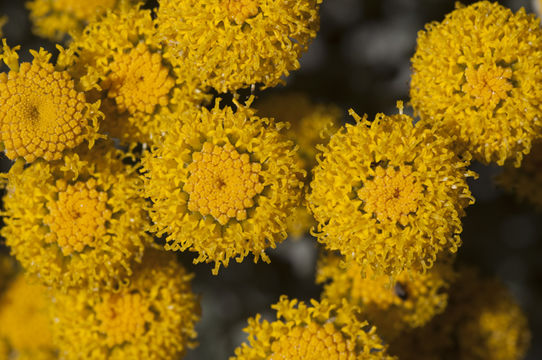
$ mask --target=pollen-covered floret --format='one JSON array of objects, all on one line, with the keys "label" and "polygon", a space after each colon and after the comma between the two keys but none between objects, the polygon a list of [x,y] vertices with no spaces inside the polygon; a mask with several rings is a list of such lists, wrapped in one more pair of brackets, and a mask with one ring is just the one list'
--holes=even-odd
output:
[{"label": "pollen-covered floret", "polygon": [[319,25],[319,9],[321,0],[300,0],[296,1],[280,0],[212,0],[204,2],[197,0],[160,0],[156,18],[157,30],[161,41],[171,48],[178,61],[186,66],[198,69],[199,77],[203,87],[210,86],[220,92],[226,92],[261,83],[264,88],[274,86],[280,83],[282,77],[299,68],[299,57],[307,48],[310,42],[316,35]]},{"label": "pollen-covered floret", "polygon": [[152,242],[152,237],[145,232],[149,215],[144,211],[145,200],[140,193],[141,182],[136,167],[123,163],[124,154],[103,143],[98,145],[90,152],[78,147],[78,154],[66,155],[62,161],[51,162],[37,161],[25,168],[21,161],[16,162],[6,176],[8,181],[4,198],[4,220],[6,225],[1,229],[1,233],[16,258],[29,273],[37,276],[46,285],[63,289],[77,287],[94,291],[100,288],[113,288],[124,285],[132,271],[134,263],[140,261],[144,247]]},{"label": "pollen-covered floret", "polygon": [[480,1],[466,7],[460,5],[441,22],[434,22],[418,33],[417,48],[412,60],[413,70],[410,93],[412,105],[423,121],[436,128],[444,134],[455,138],[455,150],[460,153],[471,153],[476,159],[486,163],[495,162],[501,166],[508,159],[518,167],[524,154],[528,153],[533,140],[541,136],[542,126],[539,100],[542,96],[542,32],[539,19],[521,9],[516,14],[496,2]]},{"label": "pollen-covered floret", "polygon": [[67,359],[152,359],[180,359],[187,349],[194,346],[195,333],[194,326],[199,319],[200,312],[197,297],[191,290],[190,282],[192,277],[176,260],[175,256],[156,250],[148,250],[141,263],[135,269],[129,285],[117,290],[101,291],[89,297],[85,292],[75,291],[56,294],[53,314],[57,320],[54,324],[53,331],[54,338],[61,351],[61,357]]},{"label": "pollen-covered floret", "polygon": [[61,158],[64,150],[74,148],[85,140],[89,140],[89,145],[93,145],[98,125],[98,119],[101,115],[98,109],[99,103],[90,104],[86,101],[85,94],[77,89],[74,81],[67,71],[59,71],[49,61],[51,54],[43,50],[31,52],[35,59],[31,62],[18,63],[16,52],[8,48],[4,39],[4,52],[2,56],[5,63],[12,68],[10,72],[0,74],[0,140],[3,144],[7,157],[11,159],[22,157],[28,162],[32,162],[37,158],[42,158],[46,160],[55,160]]},{"label": "pollen-covered floret", "polygon": [[386,349],[376,332],[376,328],[370,326],[366,321],[360,320],[360,314],[357,308],[344,303],[340,306],[332,305],[325,300],[321,302],[311,300],[310,306],[296,300],[289,300],[286,296],[282,296],[277,304],[271,306],[277,311],[277,320],[270,322],[266,320],[262,320],[259,314],[255,317],[248,320],[248,326],[244,331],[248,333],[249,343],[244,343],[235,350],[235,356],[229,360],[317,360],[321,359],[336,360],[344,359],[349,360],[394,359],[386,354]]},{"label": "pollen-covered floret", "polygon": [[460,219],[464,214],[464,208],[473,202],[465,177],[474,175],[466,169],[467,163],[458,158],[448,147],[451,140],[440,136],[432,130],[413,124],[413,118],[401,114],[390,116],[378,114],[373,122],[359,118],[354,112],[356,125],[347,125],[333,136],[327,146],[321,148],[323,152],[318,165],[313,171],[311,190],[307,197],[308,204],[318,223],[315,235],[329,250],[338,250],[349,259],[353,259],[363,267],[363,271],[370,271],[376,275],[395,276],[408,269],[423,270],[431,267],[440,252],[455,252],[460,244],[459,235],[462,229]]},{"label": "pollen-covered floret", "polygon": [[200,254],[195,262],[215,262],[215,275],[221,265],[227,266],[230,259],[235,257],[239,262],[250,253],[254,254],[256,262],[260,257],[265,261],[269,260],[264,250],[283,240],[286,236],[286,221],[293,208],[299,204],[304,176],[293,144],[282,137],[280,133],[281,125],[277,125],[272,119],[256,117],[252,109],[239,105],[235,111],[229,107],[220,109],[218,101],[212,110],[201,109],[178,121],[179,125],[169,129],[162,146],[153,148],[143,159],[145,183],[145,193],[152,201],[150,212],[154,224],[152,230],[159,236],[166,235],[166,250],[190,250]]}]

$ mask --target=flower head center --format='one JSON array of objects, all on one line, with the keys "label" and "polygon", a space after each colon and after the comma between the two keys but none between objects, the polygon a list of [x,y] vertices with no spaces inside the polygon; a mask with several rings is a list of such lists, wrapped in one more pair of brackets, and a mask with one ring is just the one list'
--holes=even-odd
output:
[{"label": "flower head center", "polygon": [[183,188],[190,196],[187,208],[192,211],[197,211],[203,215],[212,215],[221,225],[225,225],[231,217],[241,221],[247,218],[246,209],[254,206],[253,197],[262,192],[264,187],[260,180],[261,165],[257,163],[251,163],[248,154],[239,154],[232,145],[228,143],[222,146],[216,145],[206,142],[203,146],[202,151],[193,153],[193,161],[188,167],[190,174]]},{"label": "flower head center", "polygon": [[288,334],[283,335],[271,344],[272,355],[267,360],[292,360],[296,359],[311,360],[316,360],[325,359],[330,360],[349,359],[355,357],[354,346],[354,342],[350,340],[346,340],[342,334],[331,323],[327,323],[323,326],[315,323],[310,323],[306,327],[300,326],[296,326],[289,331]]},{"label": "flower head center", "polygon": [[150,309],[149,303],[138,293],[131,294],[116,294],[105,298],[103,302],[97,305],[95,309],[97,319],[100,323],[99,327],[99,331],[107,336],[105,342],[110,346],[120,345],[125,342],[133,342],[140,338],[145,333],[147,324],[153,322],[154,316]]},{"label": "flower head center", "polygon": [[45,240],[49,243],[57,243],[61,248],[64,255],[68,255],[74,252],[81,252],[86,246],[94,247],[97,239],[103,237],[106,233],[106,222],[111,219],[111,212],[107,207],[107,203],[108,197],[106,193],[96,189],[96,180],[92,179],[85,182],[78,182],[73,185],[68,185],[63,181],[57,182],[58,194],[58,200],[48,202],[47,206],[49,213],[44,219],[44,223],[49,226],[51,231],[47,234]]},{"label": "flower head center", "polygon": [[475,106],[486,106],[495,107],[500,101],[508,96],[507,94],[513,87],[510,81],[512,74],[512,70],[509,68],[505,68],[498,66],[490,66],[483,64],[476,69],[471,67],[467,68],[465,72],[466,83],[464,83],[461,90],[473,97]]},{"label": "flower head center", "polygon": [[84,112],[86,101],[83,93],[77,92],[74,88],[74,84],[67,72],[56,72],[51,64],[22,63],[18,72],[11,71],[8,76],[0,76],[0,140],[4,142],[7,156],[12,159],[22,155],[28,163],[39,157],[49,160],[59,159],[64,148],[72,148],[80,144],[83,140]]},{"label": "flower head center", "polygon": [[385,168],[377,167],[375,177],[371,180],[367,181],[364,185],[358,192],[358,197],[364,201],[364,210],[369,213],[375,214],[376,218],[381,221],[390,220],[405,224],[407,220],[406,216],[410,213],[417,211],[418,203],[422,196],[423,187],[416,179],[412,173],[410,167],[404,167],[397,170],[392,167]]},{"label": "flower head center", "polygon": [[169,102],[169,93],[175,84],[175,80],[170,76],[168,68],[162,64],[162,56],[158,53],[151,53],[147,47],[142,42],[128,53],[121,53],[116,55],[113,62],[110,65],[110,72],[108,76],[104,81],[103,88],[108,90],[107,96],[115,100],[119,112],[123,113],[127,111],[132,114],[139,112],[150,114],[154,112],[156,106],[166,106]]},{"label": "flower head center", "polygon": [[76,18],[81,19],[87,19],[92,16],[96,14],[99,10],[105,10],[111,8],[113,8],[117,0],[93,0],[89,1],[71,0],[54,0],[53,5],[54,9],[58,11],[67,12],[73,14]]},{"label": "flower head center", "polygon": [[247,19],[255,16],[258,14],[259,10],[258,2],[255,0],[222,0],[223,5],[229,15],[230,20],[234,21],[236,24],[240,25],[244,23]]}]

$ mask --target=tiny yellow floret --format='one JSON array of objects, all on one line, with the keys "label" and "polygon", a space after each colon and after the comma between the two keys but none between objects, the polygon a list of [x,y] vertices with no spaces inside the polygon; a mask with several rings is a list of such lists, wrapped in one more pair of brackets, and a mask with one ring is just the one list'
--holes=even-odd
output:
[{"label": "tiny yellow floret", "polygon": [[127,53],[122,52],[114,56],[114,60],[110,65],[110,73],[101,86],[107,90],[107,97],[115,99],[119,113],[123,113],[127,111],[132,114],[138,111],[144,113],[151,114],[157,105],[164,106],[169,103],[168,94],[175,84],[175,80],[169,75],[169,71],[162,63],[162,56],[158,53],[151,53],[143,43],[139,43],[136,47],[132,49]]},{"label": "tiny yellow floret", "polygon": [[[19,65],[17,71],[13,69],[7,74],[0,74],[0,140],[4,145],[7,157],[11,159],[22,157],[28,162],[32,162],[37,158],[42,158],[46,160],[55,160],[60,158],[65,149],[72,149],[87,139],[91,123],[96,129],[97,105],[91,105],[86,102],[85,94],[76,90],[74,81],[67,71],[57,71],[53,65],[48,62],[51,55],[42,50],[38,52],[32,52],[34,59],[31,63],[25,61]],[[10,65],[8,59],[4,58],[5,62]]]},{"label": "tiny yellow floret", "polygon": [[259,175],[262,166],[258,163],[250,163],[248,154],[239,154],[231,144],[227,143],[223,146],[217,146],[207,142],[203,144],[201,152],[196,152],[192,155],[193,161],[188,167],[190,174],[183,188],[190,196],[187,208],[192,211],[197,211],[204,215],[212,215],[221,225],[225,225],[231,217],[241,221],[247,218],[247,214],[245,209],[254,206],[253,198],[264,190]]},{"label": "tiny yellow floret", "polygon": [[145,332],[145,327],[154,320],[154,316],[150,308],[150,303],[148,299],[144,298],[138,293],[129,293],[113,294],[105,293],[102,302],[96,305],[96,318],[100,324],[99,331],[105,335],[107,345],[112,347],[127,342],[137,342]]},{"label": "tiny yellow floret", "polygon": [[244,23],[246,19],[256,16],[259,11],[259,3],[255,0],[222,0],[222,4],[229,16],[231,20],[238,24]]},{"label": "tiny yellow floret", "polygon": [[422,198],[423,187],[412,174],[412,170],[408,165],[398,170],[392,167],[385,169],[381,167],[377,167],[373,179],[368,181],[357,193],[358,197],[364,201],[364,209],[370,213],[374,213],[377,219],[381,221],[387,221],[398,222],[404,225],[407,221],[407,215],[416,212],[420,198]]},{"label": "tiny yellow floret", "polygon": [[97,183],[95,179],[90,179],[85,182],[81,181],[69,186],[64,180],[57,180],[58,200],[48,202],[47,206],[49,213],[44,219],[44,224],[49,226],[52,231],[45,236],[45,243],[57,242],[61,248],[64,255],[68,255],[75,251],[80,253],[86,246],[95,247],[97,239],[103,237],[106,232],[106,222],[111,219],[112,212],[107,206],[108,197],[106,192],[97,190]]}]

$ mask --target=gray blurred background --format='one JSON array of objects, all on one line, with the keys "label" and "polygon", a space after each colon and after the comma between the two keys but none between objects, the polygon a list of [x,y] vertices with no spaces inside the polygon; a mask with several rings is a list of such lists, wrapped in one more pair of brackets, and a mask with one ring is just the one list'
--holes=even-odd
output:
[{"label": "gray blurred background", "polygon": [[[350,108],[373,117],[378,112],[395,113],[396,100],[408,100],[408,87],[410,72],[409,59],[414,51],[417,32],[429,21],[440,20],[454,8],[454,0],[324,0],[321,11],[321,31],[301,61],[301,69],[291,75],[286,88],[270,89],[260,94],[280,92],[290,89],[307,93],[315,101],[332,102],[340,106],[345,112]],[[217,276],[212,276],[209,265],[191,265],[192,255],[180,254],[178,258],[195,272],[194,289],[201,297],[203,316],[198,328],[200,347],[187,353],[186,359],[227,359],[246,337],[242,330],[246,325],[246,319],[258,312],[269,318],[275,317],[269,306],[283,294],[303,300],[319,297],[321,288],[314,284],[314,269],[318,250],[314,239],[308,237],[298,241],[286,241],[271,252],[272,264],[253,264],[250,257],[241,264],[233,262]],[[542,359],[542,347],[539,340],[542,335],[542,276],[541,215],[527,204],[520,203],[494,186],[493,177],[500,172],[499,168],[473,164],[472,169],[480,174],[480,179],[469,182],[477,203],[468,208],[464,222],[463,245],[459,251],[458,261],[476,266],[486,275],[500,277],[515,295],[528,316],[533,336],[531,349],[527,359]],[[55,45],[32,35],[24,1],[0,1],[0,15],[8,15],[9,22],[3,31],[10,45],[22,44],[22,59],[29,59],[27,50],[42,47],[53,51]],[[532,12],[530,1],[524,0],[498,1],[514,10],[524,7]],[[9,162],[4,157],[1,164],[5,172],[9,167]]]}]

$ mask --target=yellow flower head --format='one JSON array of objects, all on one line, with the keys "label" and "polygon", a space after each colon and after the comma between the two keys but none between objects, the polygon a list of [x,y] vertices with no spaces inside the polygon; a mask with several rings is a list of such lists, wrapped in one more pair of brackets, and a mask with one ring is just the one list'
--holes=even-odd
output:
[{"label": "yellow flower head", "polygon": [[530,341],[530,334],[525,316],[518,305],[504,286],[496,280],[481,279],[475,272],[469,269],[464,269],[451,288],[448,307],[443,314],[437,316],[426,326],[409,333],[405,333],[390,344],[390,352],[406,360],[453,359],[464,360],[481,359],[504,360],[518,360],[523,359]]},{"label": "yellow flower head", "polygon": [[450,261],[439,262],[431,269],[424,273],[417,271],[405,271],[399,274],[391,284],[389,277],[384,275],[374,275],[368,270],[363,277],[363,269],[356,261],[350,261],[345,264],[341,264],[340,257],[333,255],[327,255],[322,257],[318,264],[317,275],[317,283],[325,283],[322,298],[327,299],[332,303],[340,305],[344,298],[351,304],[359,306],[368,320],[378,328],[380,334],[386,341],[390,341],[402,331],[422,326],[430,320],[437,314],[443,312],[447,304],[449,284],[454,275]]},{"label": "yellow flower head", "polygon": [[154,26],[150,11],[131,7],[115,12],[109,11],[88,25],[83,33],[75,37],[69,48],[62,52],[59,61],[65,64],[85,82],[96,85],[102,90],[98,95],[102,100],[102,110],[106,116],[102,127],[104,132],[124,143],[134,143],[139,142],[154,143],[170,126],[164,121],[170,117],[163,116],[174,111],[180,113],[192,106],[198,105],[205,96],[190,79],[190,67],[174,66],[169,59],[171,54],[160,47],[154,36]]},{"label": "yellow flower head", "polygon": [[57,320],[52,331],[61,351],[62,359],[180,359],[187,348],[196,345],[193,341],[196,336],[194,325],[199,319],[200,312],[197,297],[191,290],[190,281],[192,277],[181,265],[177,263],[174,256],[155,250],[148,250],[141,264],[136,268],[128,286],[117,291],[101,291],[90,297],[84,292],[72,291],[66,294],[60,293],[56,294],[53,312]]},{"label": "yellow flower head", "polygon": [[516,195],[521,200],[527,201],[536,206],[537,208],[542,209],[542,173],[540,165],[542,164],[542,142],[536,142],[531,149],[531,152],[525,156],[519,168],[508,165],[504,167],[503,171],[496,179],[498,184],[508,191]]},{"label": "yellow flower head", "polygon": [[307,197],[309,206],[319,224],[315,236],[331,250],[338,250],[348,258],[354,258],[361,266],[377,275],[387,275],[394,276],[409,268],[426,269],[431,267],[438,253],[445,251],[455,252],[460,244],[459,235],[462,229],[460,219],[464,214],[463,208],[474,201],[466,184],[466,177],[474,174],[466,170],[466,163],[457,158],[448,148],[449,140],[439,136],[429,129],[414,125],[411,117],[401,114],[390,116],[378,114],[373,122],[360,118],[352,111],[357,123],[353,125],[347,125],[333,136],[327,146],[322,148],[323,154],[314,170],[310,193]]},{"label": "yellow flower head", "polygon": [[316,360],[325,359],[334,360],[345,359],[352,360],[371,359],[390,360],[395,358],[386,355],[386,348],[376,333],[376,328],[370,327],[366,321],[359,320],[359,310],[345,303],[341,306],[332,305],[326,300],[319,302],[311,299],[311,307],[296,300],[289,300],[286,296],[282,296],[277,304],[271,306],[277,311],[277,320],[270,322],[266,320],[262,320],[259,314],[254,318],[249,318],[248,327],[243,330],[248,333],[249,344],[244,343],[235,350],[235,356],[229,360]]},{"label": "yellow flower head", "polygon": [[319,25],[319,8],[321,0],[300,0],[296,1],[280,0],[212,0],[203,2],[198,0],[160,0],[156,21],[159,35],[166,45],[172,48],[179,61],[186,66],[198,69],[202,86],[210,86],[221,92],[232,91],[259,83],[265,88],[279,84],[282,77],[299,68],[299,57],[316,35]]},{"label": "yellow flower head", "polygon": [[94,290],[101,287],[112,288],[124,284],[131,273],[133,262],[140,261],[145,244],[152,242],[152,238],[145,231],[149,217],[143,209],[146,203],[140,193],[141,181],[134,166],[123,164],[123,154],[102,144],[90,152],[79,151],[80,155],[67,155],[62,162],[47,163],[39,160],[25,169],[20,161],[15,163],[8,174],[7,193],[4,198],[4,220],[6,224],[1,231],[16,258],[29,273],[39,276],[40,280],[47,285],[63,289],[79,286]]},{"label": "yellow flower head", "polygon": [[56,348],[53,344],[51,324],[49,313],[50,301],[45,288],[39,285],[29,283],[22,275],[18,275],[9,286],[7,290],[0,298],[0,359],[35,360],[50,360],[57,359]]},{"label": "yellow flower head", "polygon": [[12,70],[7,73],[0,73],[0,140],[3,144],[7,157],[11,159],[22,157],[29,163],[38,158],[49,160],[60,159],[64,150],[74,148],[85,140],[92,146],[97,136],[98,120],[101,116],[98,102],[92,104],[87,102],[85,95],[68,72],[58,69],[49,62],[51,54],[40,48],[39,52],[30,51],[34,58],[32,62],[18,63],[17,47],[11,50],[3,39],[3,52],[0,57]]},{"label": "yellow flower head", "polygon": [[272,119],[256,117],[250,108],[238,105],[235,113],[229,106],[220,110],[218,102],[212,110],[195,111],[182,119],[182,125],[171,128],[164,140],[163,146],[154,148],[143,160],[145,175],[145,194],[152,200],[151,217],[154,222],[153,230],[160,236],[167,233],[166,249],[198,252],[199,256],[194,262],[215,262],[213,273],[217,273],[221,263],[226,267],[233,256],[239,263],[251,251],[257,259],[269,260],[264,250],[285,238],[286,220],[293,207],[298,204],[303,184],[303,172],[300,168],[295,149],[292,144],[281,137],[280,128]]},{"label": "yellow flower head", "polygon": [[49,39],[55,41],[60,41],[66,38],[68,34],[72,35],[81,33],[86,24],[93,21],[95,18],[109,9],[118,9],[124,3],[135,3],[135,0],[89,0],[85,1],[77,0],[30,0],[26,2],[26,6],[30,12],[30,19],[33,24],[33,30],[35,34]]},{"label": "yellow flower head", "polygon": [[[257,102],[255,106],[260,116],[272,117],[282,122],[288,122],[290,126],[285,133],[287,137],[299,146],[299,152],[303,167],[309,173],[316,164],[317,145],[326,144],[333,133],[339,129],[342,112],[336,105],[313,104],[306,95],[299,93],[269,96]],[[294,238],[301,238],[315,223],[313,217],[305,206],[299,206],[288,220],[288,235]],[[307,176],[307,184],[309,179]]]},{"label": "yellow flower head", "polygon": [[518,167],[523,155],[528,153],[533,139],[540,136],[541,129],[539,100],[542,96],[542,32],[539,19],[525,13],[524,8],[515,13],[495,2],[480,1],[468,7],[458,6],[456,10],[446,16],[442,23],[434,22],[427,25],[425,30],[418,33],[417,49],[412,59],[413,70],[410,93],[412,105],[421,118],[447,135],[455,138],[455,150],[461,153],[468,152],[484,163],[495,162],[501,166],[507,159],[513,160]]}]

